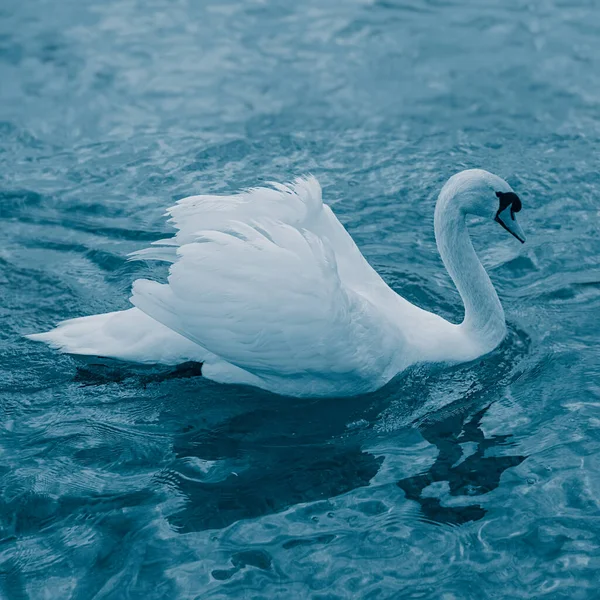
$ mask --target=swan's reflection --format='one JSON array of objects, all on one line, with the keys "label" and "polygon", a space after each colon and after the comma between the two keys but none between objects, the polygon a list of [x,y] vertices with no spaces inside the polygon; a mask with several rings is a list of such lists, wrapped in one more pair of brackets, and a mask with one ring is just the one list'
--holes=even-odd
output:
[{"label": "swan's reflection", "polygon": [[[361,437],[348,430],[347,423],[373,420],[388,400],[378,396],[316,401],[286,398],[284,405],[278,397],[266,398],[260,407],[226,419],[215,427],[194,426],[180,435],[174,445],[176,459],[169,470],[171,481],[188,500],[184,509],[169,517],[169,521],[181,532],[225,527],[241,519],[255,518],[284,510],[292,505],[328,499],[368,484],[378,471],[383,459],[363,450]],[[202,473],[202,464],[209,467]]]},{"label": "swan's reflection", "polygon": [[[479,496],[496,489],[499,485],[501,476],[507,468],[518,466],[526,457],[521,455],[505,456],[485,456],[486,451],[497,446],[508,445],[511,435],[496,435],[486,438],[481,428],[481,420],[490,406],[489,404],[470,418],[464,414],[453,414],[441,421],[425,424],[419,429],[425,439],[436,446],[439,452],[437,458],[427,472],[400,480],[397,484],[405,493],[407,499],[418,502],[426,519],[440,523],[460,524],[481,519],[487,511],[477,503],[461,506],[443,506],[439,498],[429,496],[423,493],[432,483],[447,482],[450,495],[457,497],[462,496]],[[477,446],[473,453],[466,455],[465,448],[467,444]]]},{"label": "swan's reflection", "polygon": [[[75,378],[82,386],[101,385],[111,381],[133,381],[132,385],[173,386],[178,400],[169,419],[179,430],[173,440],[174,458],[157,477],[157,483],[172,486],[188,500],[183,508],[168,519],[181,532],[223,528],[239,520],[275,513],[297,504],[326,500],[369,484],[379,470],[382,459],[365,450],[365,437],[372,438],[372,424],[401,397],[406,417],[406,426],[410,427],[410,415],[423,401],[423,389],[436,389],[431,380],[428,387],[419,372],[372,395],[343,399],[317,400],[281,398],[243,388],[223,388],[212,384],[203,390],[214,417],[205,421],[197,389],[189,388],[189,404],[182,403],[180,381],[199,375],[195,364],[186,364],[173,369],[145,370],[135,374],[112,365],[79,367]],[[458,402],[463,408],[440,419],[433,415],[418,427],[423,437],[437,448],[438,456],[427,472],[397,481],[407,500],[418,502],[424,518],[433,522],[459,524],[483,518],[486,510],[476,502],[460,506],[445,506],[434,484],[443,485],[453,497],[477,497],[498,487],[502,472],[521,463],[526,456],[489,456],[493,447],[510,445],[510,435],[485,436],[480,424],[490,405],[490,383],[497,380],[499,372],[510,371],[511,361],[499,354],[490,360],[490,365],[478,367],[476,381]],[[469,380],[464,367],[430,376],[446,385]],[[487,405],[474,414],[475,407],[487,398]],[[347,427],[351,423],[359,424],[357,429]]]}]

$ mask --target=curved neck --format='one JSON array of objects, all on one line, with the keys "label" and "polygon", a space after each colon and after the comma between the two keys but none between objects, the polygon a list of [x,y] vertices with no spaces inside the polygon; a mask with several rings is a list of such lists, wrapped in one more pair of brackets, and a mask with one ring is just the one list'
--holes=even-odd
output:
[{"label": "curved neck", "polygon": [[465,220],[466,216],[458,201],[458,197],[443,190],[436,205],[434,221],[436,242],[441,258],[463,301],[465,311],[464,320],[458,328],[486,352],[494,348],[504,339],[506,331],[504,312],[496,292],[487,273],[475,253]]}]

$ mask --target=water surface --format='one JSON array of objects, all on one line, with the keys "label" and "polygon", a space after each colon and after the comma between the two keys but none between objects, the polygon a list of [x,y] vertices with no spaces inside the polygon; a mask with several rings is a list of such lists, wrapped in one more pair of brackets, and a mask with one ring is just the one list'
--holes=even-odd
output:
[{"label": "water surface", "polygon": [[[600,390],[598,349],[600,298],[599,186],[600,92],[600,12],[595,1],[355,0],[211,0],[4,1],[0,10],[0,316],[0,596],[10,599],[233,598],[393,599],[597,598],[600,566]],[[432,218],[436,195],[447,176],[467,167],[483,167],[506,178],[524,201],[520,220],[529,238],[523,247],[493,223],[474,223],[470,232],[503,302],[510,332],[502,347],[478,362],[458,367],[411,370],[375,394],[354,399],[292,400],[245,388],[219,386],[198,377],[197,369],[140,368],[73,359],[23,339],[22,334],[43,330],[66,318],[126,308],[131,282],[138,277],[165,277],[163,266],[126,262],[126,255],[170,233],[161,214],[177,199],[197,192],[225,192],[312,171],[323,184],[324,194],[372,264],[399,294],[449,319],[461,320],[461,303],[436,253]]]}]

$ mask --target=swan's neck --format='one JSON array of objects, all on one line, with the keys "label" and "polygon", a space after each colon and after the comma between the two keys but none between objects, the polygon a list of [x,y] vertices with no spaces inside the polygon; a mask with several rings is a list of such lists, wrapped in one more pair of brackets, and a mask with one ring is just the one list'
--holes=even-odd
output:
[{"label": "swan's neck", "polygon": [[458,197],[442,192],[436,206],[434,223],[437,246],[445,267],[457,288],[464,304],[464,319],[458,329],[461,336],[465,336],[484,353],[493,349],[502,341],[506,332],[504,312],[496,292],[487,273],[475,253],[465,220],[466,216],[459,203]]}]

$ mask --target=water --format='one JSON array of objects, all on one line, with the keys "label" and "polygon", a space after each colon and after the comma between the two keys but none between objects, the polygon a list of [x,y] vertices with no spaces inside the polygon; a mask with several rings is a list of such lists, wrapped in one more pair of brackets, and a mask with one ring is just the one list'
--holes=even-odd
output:
[{"label": "water", "polygon": [[[4,1],[0,18],[0,157],[1,405],[0,468],[0,596],[7,599],[236,598],[391,599],[596,598],[600,565],[600,391],[598,351],[600,296],[599,176],[600,102],[600,14],[594,1],[352,0],[73,1]],[[126,308],[131,281],[141,276],[165,276],[161,266],[125,262],[127,254],[170,232],[161,214],[176,199],[193,193],[223,192],[312,171],[322,182],[325,196],[373,265],[400,294],[450,319],[461,319],[460,302],[435,250],[432,216],[436,194],[451,173],[478,165],[505,177],[524,201],[520,219],[529,240],[523,247],[493,223],[475,223],[473,241],[504,302],[510,333],[503,346],[483,360],[457,368],[414,369],[375,394],[355,399],[291,400],[250,389],[219,386],[198,377],[193,365],[181,370],[96,364],[62,355],[21,338],[70,317]]]}]

